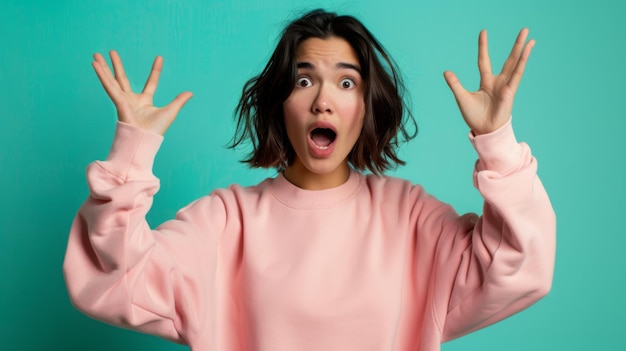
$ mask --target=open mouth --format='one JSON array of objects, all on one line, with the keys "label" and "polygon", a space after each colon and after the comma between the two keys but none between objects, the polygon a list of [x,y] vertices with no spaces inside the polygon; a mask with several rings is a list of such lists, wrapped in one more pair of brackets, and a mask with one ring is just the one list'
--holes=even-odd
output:
[{"label": "open mouth", "polygon": [[313,142],[315,146],[321,149],[326,149],[335,141],[336,137],[336,133],[332,130],[328,128],[315,128],[310,132],[310,137]]}]

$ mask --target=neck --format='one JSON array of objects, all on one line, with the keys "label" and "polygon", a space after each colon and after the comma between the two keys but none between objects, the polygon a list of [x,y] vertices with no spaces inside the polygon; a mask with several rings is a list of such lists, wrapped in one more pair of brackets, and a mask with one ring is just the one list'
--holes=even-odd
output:
[{"label": "neck", "polygon": [[302,165],[295,163],[282,173],[286,179],[297,187],[307,190],[323,190],[337,187],[345,183],[348,179],[350,175],[350,169],[348,165],[344,164],[333,171],[329,173],[320,174],[311,172]]}]

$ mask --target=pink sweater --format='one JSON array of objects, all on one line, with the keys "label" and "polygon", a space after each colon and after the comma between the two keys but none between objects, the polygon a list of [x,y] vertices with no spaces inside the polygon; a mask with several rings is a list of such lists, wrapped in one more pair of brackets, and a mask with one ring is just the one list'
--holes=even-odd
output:
[{"label": "pink sweater", "polygon": [[531,305],[551,289],[555,251],[555,214],[536,172],[537,164],[526,144],[516,142],[510,122],[493,133],[470,138],[480,156],[474,174],[475,184],[485,199],[482,217],[472,214],[459,216],[452,208],[426,193],[422,187],[397,178],[366,176],[353,171],[347,183],[329,190],[309,191],[295,187],[280,175],[252,187],[233,186],[217,190],[185,207],[171,220],[152,230],[144,218],[160,185],[150,169],[163,138],[119,122],[108,160],[91,164],[86,171],[91,194],[79,211],[71,229],[64,266],[64,271],[69,294],[76,307],[90,316],[109,323],[157,335],[189,345],[193,351],[370,350],[440,350],[440,343],[489,325]]}]

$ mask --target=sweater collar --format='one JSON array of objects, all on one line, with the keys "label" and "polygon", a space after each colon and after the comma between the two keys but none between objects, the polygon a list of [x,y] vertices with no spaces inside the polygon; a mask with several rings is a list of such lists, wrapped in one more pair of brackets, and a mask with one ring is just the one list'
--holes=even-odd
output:
[{"label": "sweater collar", "polygon": [[351,170],[348,180],[340,186],[328,189],[320,190],[307,190],[297,187],[286,179],[282,173],[279,173],[277,177],[270,181],[269,188],[275,198],[286,206],[296,209],[300,209],[304,210],[315,209],[333,208],[341,205],[355,196],[361,186],[364,176],[357,171]]}]

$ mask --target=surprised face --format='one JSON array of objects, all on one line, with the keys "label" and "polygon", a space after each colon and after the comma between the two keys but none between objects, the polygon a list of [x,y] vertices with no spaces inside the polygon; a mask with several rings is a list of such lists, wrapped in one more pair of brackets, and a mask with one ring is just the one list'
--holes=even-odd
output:
[{"label": "surprised face", "polygon": [[326,39],[310,38],[302,42],[298,47],[296,55],[298,74],[296,85],[291,94],[283,104],[285,126],[289,140],[295,151],[295,160],[284,173],[285,177],[295,185],[305,189],[316,190],[331,188],[341,185],[348,179],[350,172],[347,157],[358,139],[362,129],[365,109],[363,85],[358,58],[348,42],[338,37],[331,37]]}]

